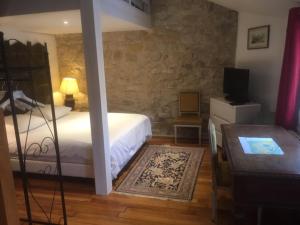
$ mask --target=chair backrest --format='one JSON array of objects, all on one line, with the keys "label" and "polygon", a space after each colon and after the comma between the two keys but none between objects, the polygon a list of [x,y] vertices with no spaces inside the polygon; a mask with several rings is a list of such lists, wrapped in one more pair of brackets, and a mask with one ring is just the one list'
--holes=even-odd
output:
[{"label": "chair backrest", "polygon": [[213,188],[217,186],[217,177],[218,159],[217,146],[216,137],[216,133],[215,126],[211,119],[209,119],[209,123],[208,127],[209,133],[209,140],[211,152],[212,171]]},{"label": "chair backrest", "polygon": [[179,111],[180,115],[183,114],[196,114],[200,115],[200,96],[199,92],[193,91],[184,91],[186,92],[181,92],[179,96]]}]

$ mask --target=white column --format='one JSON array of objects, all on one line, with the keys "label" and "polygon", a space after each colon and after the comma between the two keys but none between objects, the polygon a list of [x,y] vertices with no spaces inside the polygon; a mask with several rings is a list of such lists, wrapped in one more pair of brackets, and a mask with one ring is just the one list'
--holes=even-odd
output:
[{"label": "white column", "polygon": [[96,190],[96,194],[105,195],[111,192],[112,188],[111,169],[110,154],[109,135],[108,131],[107,110],[106,87],[104,67],[103,46],[102,38],[101,19],[101,1],[97,0],[81,0],[81,12],[82,28],[85,57],[89,102],[93,151],[93,156]]}]

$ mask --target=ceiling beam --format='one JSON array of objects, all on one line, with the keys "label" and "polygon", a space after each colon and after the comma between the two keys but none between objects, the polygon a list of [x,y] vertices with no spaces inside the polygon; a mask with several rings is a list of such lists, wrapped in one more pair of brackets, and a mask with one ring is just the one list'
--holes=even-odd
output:
[{"label": "ceiling beam", "polygon": [[58,11],[73,10],[80,9],[80,1],[78,0],[28,0],[24,1],[16,0],[1,0],[0,3],[0,17],[19,15],[29,14],[36,13],[40,13]]}]

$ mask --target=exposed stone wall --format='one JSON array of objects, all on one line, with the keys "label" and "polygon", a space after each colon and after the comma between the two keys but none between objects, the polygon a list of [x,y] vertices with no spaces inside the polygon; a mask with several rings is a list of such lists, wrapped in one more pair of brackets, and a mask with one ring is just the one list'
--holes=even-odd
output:
[{"label": "exposed stone wall", "polygon": [[[129,112],[146,114],[151,118],[153,125],[153,131],[155,135],[173,135],[172,121],[178,114],[178,93],[183,90],[199,90],[201,94],[201,114],[207,118],[209,113],[209,97],[222,94],[223,66],[234,66],[235,57],[237,26],[237,13],[204,0],[152,0],[153,31],[143,31],[104,33],[104,49],[108,104],[109,111],[120,112]],[[81,34],[57,35],[57,43],[61,77],[69,74],[79,79],[81,92],[86,93],[86,86]]]}]

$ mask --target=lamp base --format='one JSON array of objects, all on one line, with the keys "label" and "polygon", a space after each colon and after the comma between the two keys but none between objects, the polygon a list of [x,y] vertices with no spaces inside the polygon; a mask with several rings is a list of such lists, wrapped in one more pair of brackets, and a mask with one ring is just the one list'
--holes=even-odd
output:
[{"label": "lamp base", "polygon": [[74,100],[73,95],[66,95],[65,97],[65,101],[64,102],[65,106],[73,108],[71,109],[74,110],[75,104],[75,98]]}]

